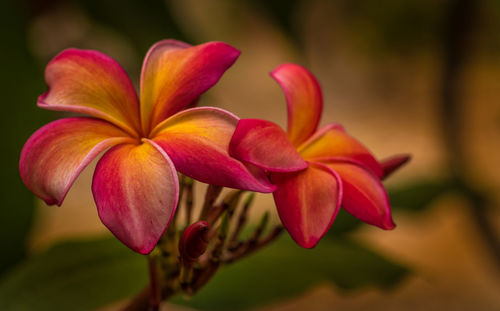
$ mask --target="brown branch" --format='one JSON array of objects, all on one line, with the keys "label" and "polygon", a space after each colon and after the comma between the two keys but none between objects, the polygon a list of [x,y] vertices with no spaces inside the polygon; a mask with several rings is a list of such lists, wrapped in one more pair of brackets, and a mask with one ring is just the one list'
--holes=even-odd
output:
[{"label": "brown branch", "polygon": [[191,222],[192,218],[192,214],[194,203],[194,184],[195,184],[194,180],[188,177],[184,177],[183,180],[185,190],[186,194],[185,200],[186,216],[186,228]]},{"label": "brown branch", "polygon": [[224,187],[212,185],[208,185],[208,187],[205,196],[204,204],[203,204],[199,219],[202,220],[207,220],[208,216],[223,188]]},{"label": "brown branch", "polygon": [[276,240],[281,234],[284,230],[282,226],[277,226],[265,237],[261,241],[253,242],[250,240],[242,244],[240,248],[236,250],[227,257],[222,260],[226,264],[232,263],[245,257],[257,251]]},{"label": "brown branch", "polygon": [[239,236],[241,232],[247,221],[247,219],[248,211],[253,202],[255,195],[255,193],[251,193],[247,198],[244,203],[241,211],[238,218],[238,221],[234,230],[230,238],[229,239],[229,251],[232,251],[239,246]]}]

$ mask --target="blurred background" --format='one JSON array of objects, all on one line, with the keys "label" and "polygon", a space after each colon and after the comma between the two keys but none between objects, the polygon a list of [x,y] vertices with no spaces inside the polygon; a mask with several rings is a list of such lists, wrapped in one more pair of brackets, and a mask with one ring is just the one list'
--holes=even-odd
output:
[{"label": "blurred background", "polygon": [[[361,224],[342,213],[329,234],[311,256],[295,247],[300,263],[276,260],[271,245],[265,254],[228,268],[201,297],[186,301],[179,299],[180,307],[219,310],[367,310],[500,310],[500,166],[496,162],[500,155],[500,2],[496,0],[239,0],[149,0],[25,0],[0,3],[2,45],[0,83],[4,106],[2,125],[2,209],[0,220],[0,304],[3,310],[110,310],[147,283],[144,259],[115,243],[99,220],[90,189],[93,165],[84,171],[60,208],[47,206],[32,196],[19,179],[18,164],[20,151],[27,138],[43,124],[66,115],[37,109],[35,98],[46,90],[43,73],[46,63],[60,51],[69,47],[96,49],[116,58],[137,85],[143,57],[150,46],[161,39],[172,38],[195,44],[213,40],[224,41],[243,51],[238,61],[201,100],[201,105],[219,106],[243,118],[264,118],[286,126],[286,107],[281,89],[267,74],[282,62],[301,63],[315,74],[323,89],[325,107],[321,125],[337,121],[382,159],[398,153],[412,153],[412,162],[387,180],[397,229],[387,232]],[[270,195],[258,195],[256,216],[274,208]],[[249,280],[266,264],[286,267],[270,276]],[[321,269],[313,277],[307,273],[314,267]],[[278,284],[266,289],[263,284]],[[261,284],[267,294],[258,291]]]}]

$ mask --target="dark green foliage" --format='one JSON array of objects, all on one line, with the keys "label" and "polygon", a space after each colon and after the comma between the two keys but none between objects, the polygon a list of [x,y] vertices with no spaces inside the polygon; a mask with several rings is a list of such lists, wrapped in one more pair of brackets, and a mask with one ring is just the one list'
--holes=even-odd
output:
[{"label": "dark green foliage", "polygon": [[101,306],[132,296],[141,290],[147,283],[148,274],[145,257],[134,253],[114,238],[83,241],[64,242],[40,254],[32,257],[10,272],[6,276],[0,283],[0,310],[89,310],[93,310]]},{"label": "dark green foliage", "polygon": [[393,210],[421,211],[428,207],[434,200],[447,193],[459,190],[457,182],[451,179],[447,179],[443,180],[419,180],[406,184],[391,188],[389,191],[389,196]]},{"label": "dark green foliage", "polygon": [[389,288],[399,283],[409,273],[406,269],[384,258],[356,242],[345,239],[323,239],[316,248],[309,250],[303,249],[296,245],[287,235],[252,256],[242,261],[226,267],[219,271],[215,278],[193,298],[185,300],[178,296],[173,301],[203,310],[238,310],[255,307],[288,298],[301,293],[321,283],[332,283],[344,290],[351,290],[369,286],[376,286],[384,288]]},{"label": "dark green foliage", "polygon": [[[409,273],[406,269],[380,256],[356,242],[344,239],[324,239],[315,249],[306,250],[299,247],[286,235],[272,245],[242,261],[221,269],[213,280],[192,299],[186,300],[176,296],[174,302],[206,310],[238,310],[288,298],[301,293],[321,283],[329,282],[346,291],[369,286],[389,288],[399,283]],[[78,241],[62,243],[26,261],[8,274],[0,284],[0,310],[90,310],[131,296],[141,290],[147,282],[146,259],[142,256],[134,253],[114,239],[98,239],[90,241]]]},{"label": "dark green foliage", "polygon": [[27,188],[23,184],[19,176],[19,155],[26,139],[41,125],[48,120],[49,113],[41,111],[36,105],[36,98],[44,91],[43,78],[43,72],[28,51],[26,44],[26,17],[18,6],[19,2],[9,1],[0,1],[0,35],[4,44],[0,50],[0,56],[2,60],[2,73],[0,77],[0,84],[2,92],[2,119],[1,123],[2,143],[2,149],[0,153],[1,173],[0,185],[2,204],[0,223],[0,246],[2,250],[2,256],[0,256],[0,275],[14,264],[25,256],[26,239],[32,223],[34,208],[34,198]]}]

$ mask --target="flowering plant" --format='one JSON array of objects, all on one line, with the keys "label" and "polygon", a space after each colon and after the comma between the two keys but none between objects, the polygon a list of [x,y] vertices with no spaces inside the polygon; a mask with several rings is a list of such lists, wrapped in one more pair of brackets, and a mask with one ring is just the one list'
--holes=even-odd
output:
[{"label": "flowering plant", "polygon": [[[100,220],[122,242],[136,252],[148,255],[151,278],[150,284],[129,309],[146,301],[151,309],[157,309],[161,302],[179,291],[193,295],[210,280],[222,265],[236,261],[273,241],[283,231],[280,224],[268,232],[269,214],[265,212],[259,224],[247,238],[241,238],[253,197],[249,195],[240,208],[240,203],[246,191],[273,193],[282,224],[299,245],[306,248],[314,247],[332,224],[341,206],[360,220],[387,229],[394,228],[386,192],[380,180],[407,161],[408,156],[401,156],[379,163],[364,146],[347,134],[339,124],[333,124],[317,131],[322,109],[322,96],[319,84],[311,73],[298,65],[286,64],[277,68],[272,75],[284,90],[288,106],[288,129],[286,133],[277,125],[268,121],[253,119],[241,120],[228,111],[211,107],[193,108],[202,94],[216,83],[222,75],[237,59],[239,51],[223,42],[212,42],[194,46],[173,40],[165,40],[154,45],[147,54],[142,69],[138,96],[124,70],[110,57],[95,51],[71,49],[61,52],[47,65],[45,77],[50,89],[38,98],[38,106],[46,109],[79,113],[87,116],[66,118],[47,124],[32,135],[23,148],[20,161],[21,177],[28,188],[47,203],[61,205],[71,185],[85,167],[102,153],[94,173],[92,189]],[[193,180],[208,184],[205,200],[197,217],[193,217]],[[217,202],[223,187],[234,188],[222,200]],[[185,221],[182,225],[177,217],[180,206],[185,212]]]}]

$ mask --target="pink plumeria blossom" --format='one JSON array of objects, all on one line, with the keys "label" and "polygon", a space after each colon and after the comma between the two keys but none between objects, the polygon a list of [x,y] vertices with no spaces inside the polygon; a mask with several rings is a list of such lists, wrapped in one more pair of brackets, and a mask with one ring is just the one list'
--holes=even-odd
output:
[{"label": "pink plumeria blossom", "polygon": [[387,230],[394,228],[387,193],[380,180],[409,160],[407,156],[402,156],[388,160],[382,165],[376,160],[369,150],[347,133],[340,124],[330,124],[318,130],[323,104],[321,89],[315,77],[303,67],[293,64],[284,64],[275,69],[271,74],[284,91],[288,110],[288,127],[286,132],[274,123],[265,120],[251,119],[240,120],[230,144],[230,154],[243,161],[269,171],[272,182],[276,184],[277,188],[273,195],[281,221],[294,240],[301,246],[307,248],[314,247],[331,226],[341,206],[360,220]]},{"label": "pink plumeria blossom", "polygon": [[92,189],[99,216],[106,227],[121,241],[135,251],[146,255],[152,250],[172,219],[177,205],[179,186],[177,172],[209,184],[271,193],[274,189],[265,176],[256,175],[240,162],[229,156],[227,148],[239,118],[224,110],[210,107],[191,108],[201,94],[213,86],[238,57],[241,52],[223,42],[214,42],[193,46],[174,40],[157,42],[148,52],[142,67],[139,98],[126,72],[116,61],[98,51],[71,49],[61,52],[46,66],[45,77],[50,89],[38,98],[38,106],[45,109],[75,112],[91,116],[61,119],[45,125],[31,136],[22,150],[20,162],[20,174],[27,187],[48,204],[61,205],[69,189],[82,170],[100,154],[106,151],[98,162],[93,176]]}]

